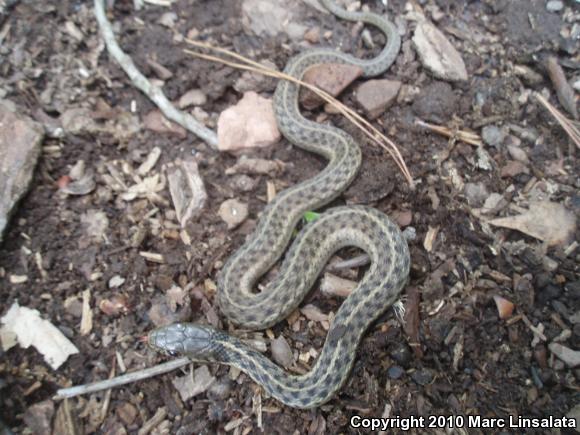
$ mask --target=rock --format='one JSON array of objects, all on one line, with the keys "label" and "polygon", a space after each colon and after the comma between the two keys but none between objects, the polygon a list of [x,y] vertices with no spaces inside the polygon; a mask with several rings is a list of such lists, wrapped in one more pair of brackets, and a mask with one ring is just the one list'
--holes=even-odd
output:
[{"label": "rock", "polygon": [[391,358],[401,365],[404,366],[408,365],[411,359],[411,351],[409,348],[409,346],[401,342],[390,354]]},{"label": "rock", "polygon": [[564,7],[564,5],[563,1],[557,0],[551,0],[547,2],[546,6],[546,10],[550,12],[557,12],[561,11]]},{"label": "rock", "polygon": [[507,148],[510,155],[513,159],[522,163],[529,163],[529,159],[526,152],[521,148],[517,146],[513,145],[508,145]]},{"label": "rock", "polygon": [[[292,22],[293,14],[289,9],[290,3],[283,0],[245,0],[242,4],[242,22],[245,28],[259,36],[275,36],[280,33],[284,32],[288,29],[288,25]],[[304,31],[299,36],[300,39],[304,35]]]},{"label": "rock", "polygon": [[[363,74],[363,70],[359,67],[351,65],[331,63],[316,65],[308,69],[305,73],[302,80],[307,83],[314,85],[334,97],[338,95],[351,83]],[[321,105],[324,101],[310,90],[306,89],[300,94],[300,103],[306,109],[311,110]]]},{"label": "rock", "polygon": [[478,182],[480,183],[466,183],[464,187],[464,193],[468,202],[472,206],[481,206],[489,195],[489,193],[484,183]]},{"label": "rock", "polygon": [[541,306],[546,304],[550,301],[557,298],[561,295],[562,291],[559,287],[552,284],[548,284],[547,286],[540,290],[536,292],[538,304]]},{"label": "rock", "polygon": [[245,93],[242,99],[235,105],[225,110],[220,114],[217,127],[218,139],[218,148],[223,151],[234,151],[246,148],[263,147],[273,144],[279,141],[281,137],[275,118],[271,100],[262,97],[252,91]]},{"label": "rock", "polygon": [[397,379],[401,378],[404,374],[405,372],[403,368],[397,365],[394,365],[388,368],[387,375],[392,379]]},{"label": "rock", "polygon": [[500,319],[504,320],[508,318],[512,315],[515,305],[510,301],[498,295],[494,295],[493,298],[497,308],[499,317]]},{"label": "rock", "polygon": [[507,162],[501,169],[501,173],[500,174],[502,178],[511,178],[523,173],[525,174],[529,174],[529,170],[525,164],[520,161],[515,160]]},{"label": "rock", "polygon": [[494,125],[489,125],[482,128],[482,138],[486,144],[497,148],[497,147],[501,146],[504,141],[506,137],[506,132]]},{"label": "rock", "polygon": [[580,365],[580,351],[574,350],[571,349],[558,343],[553,342],[548,345],[549,350],[569,367],[572,368],[576,367]]},{"label": "rock", "polygon": [[307,27],[301,24],[293,22],[289,22],[291,23],[288,23],[285,30],[287,35],[293,40],[298,41],[302,39],[307,30]]},{"label": "rock", "polygon": [[574,300],[580,300],[580,280],[576,281],[574,281],[566,284],[565,287],[566,292],[567,290],[568,297],[569,297]]},{"label": "rock", "polygon": [[436,77],[448,81],[466,81],[468,77],[465,65],[459,53],[447,39],[444,34],[431,24],[427,22],[423,22],[417,25],[412,41],[415,48],[424,67],[428,69]]},{"label": "rock", "polygon": [[26,425],[34,434],[47,434],[51,433],[52,423],[52,419],[55,411],[54,404],[51,400],[45,400],[45,401],[32,405],[26,411],[23,418]]},{"label": "rock", "polygon": [[128,426],[132,424],[137,416],[138,412],[137,408],[132,404],[128,402],[124,402],[115,409],[119,418],[124,424]]},{"label": "rock", "polygon": [[160,111],[155,109],[150,112],[144,117],[143,122],[144,126],[148,129],[154,131],[158,133],[168,133],[176,135],[181,138],[185,138],[187,134],[186,130],[181,126],[168,120]]},{"label": "rock", "polygon": [[426,369],[422,369],[416,371],[412,373],[411,377],[415,383],[419,385],[424,386],[430,383],[433,379],[433,375],[430,370]]},{"label": "rock", "polygon": [[439,123],[444,123],[451,119],[452,115],[457,111],[458,103],[458,98],[454,93],[450,85],[443,82],[435,82],[424,88],[420,95],[416,97],[413,103],[412,108],[415,113],[424,120]]},{"label": "rock", "polygon": [[356,100],[366,112],[369,118],[374,119],[381,115],[384,111],[390,107],[396,99],[402,84],[400,81],[385,80],[369,80],[357,88],[356,95]]},{"label": "rock", "polygon": [[232,382],[226,378],[222,378],[212,384],[207,392],[208,398],[215,400],[220,400],[222,401],[226,399],[231,395],[232,389]]},{"label": "rock", "polygon": [[27,191],[38,159],[41,152],[41,144],[44,133],[41,126],[27,117],[21,115],[9,109],[8,105],[0,101],[0,243],[2,239],[2,235],[15,205]]},{"label": "rock", "polygon": [[248,207],[246,204],[239,201],[235,199],[231,199],[223,202],[220,206],[218,213],[224,222],[226,222],[228,229],[233,229],[241,223],[247,218],[248,214]]},{"label": "rock", "polygon": [[203,91],[199,89],[190,90],[180,97],[178,104],[179,108],[183,109],[192,106],[197,106],[204,105],[207,101],[207,97]]},{"label": "rock", "polygon": [[304,39],[309,42],[315,44],[319,43],[320,39],[320,28],[318,27],[313,27],[306,31],[304,35]]},{"label": "rock", "polygon": [[292,351],[285,338],[281,335],[277,338],[271,341],[271,347],[272,357],[275,362],[282,366],[282,367],[287,368],[291,366],[293,362],[293,356]]}]

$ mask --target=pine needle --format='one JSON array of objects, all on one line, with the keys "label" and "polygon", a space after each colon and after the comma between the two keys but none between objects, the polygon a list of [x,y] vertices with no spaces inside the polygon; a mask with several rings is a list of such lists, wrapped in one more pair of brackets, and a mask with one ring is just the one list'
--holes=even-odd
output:
[{"label": "pine needle", "polygon": [[222,58],[185,49],[184,51],[192,56],[215,62],[221,63],[234,68],[246,70],[258,73],[275,78],[287,80],[300,85],[314,92],[324,100],[333,106],[356,126],[369,138],[388,152],[391,156],[405,177],[411,188],[414,188],[412,177],[404,160],[396,145],[371,124],[351,109],[346,106],[324,91],[313,85],[307,83],[288,75],[260,64],[236,53],[223,48],[213,46],[204,42],[186,39],[186,42],[196,47],[210,50],[232,58],[241,61],[242,63],[235,62]]}]

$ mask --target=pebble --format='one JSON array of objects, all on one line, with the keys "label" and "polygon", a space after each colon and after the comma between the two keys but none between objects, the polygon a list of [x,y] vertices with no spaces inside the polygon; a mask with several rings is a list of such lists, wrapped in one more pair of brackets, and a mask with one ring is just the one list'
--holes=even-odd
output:
[{"label": "pebble", "polygon": [[482,128],[482,137],[485,143],[491,146],[495,147],[499,147],[503,142],[505,140],[506,134],[503,130],[494,125],[489,125]]},{"label": "pebble", "polygon": [[458,104],[458,98],[454,93],[452,87],[448,84],[444,82],[434,82],[423,89],[420,95],[415,98],[412,107],[413,112],[426,121],[439,123],[443,123],[451,119],[453,114],[457,112]]},{"label": "pebble", "polygon": [[397,346],[390,354],[391,358],[401,365],[404,366],[408,365],[411,359],[411,351],[408,345],[402,343],[397,345]]},{"label": "pebble", "polygon": [[224,378],[219,381],[212,384],[207,393],[209,398],[219,400],[223,400],[227,399],[230,395],[232,390],[232,382],[229,380]]},{"label": "pebble", "polygon": [[236,227],[240,224],[247,218],[248,214],[248,208],[247,204],[241,202],[235,199],[231,199],[223,202],[220,206],[218,213],[224,222],[226,222],[228,229],[232,229]]},{"label": "pebble", "polygon": [[386,80],[369,80],[361,85],[357,90],[356,95],[357,102],[363,107],[370,119],[375,119],[387,110],[393,103],[396,99],[402,84],[400,81]]},{"label": "pebble", "polygon": [[246,148],[261,147],[272,145],[280,140],[281,135],[278,129],[271,100],[264,98],[252,91],[248,91],[236,105],[230,107],[222,112],[219,117],[217,126],[218,142],[218,148],[222,151],[234,151]]},{"label": "pebble", "polygon": [[398,379],[402,377],[405,372],[403,368],[397,365],[394,365],[389,368],[387,373],[390,379]]},{"label": "pebble", "polygon": [[552,12],[558,12],[562,10],[564,6],[563,1],[557,0],[552,0],[547,2],[546,7],[547,11]]},{"label": "pebble", "polygon": [[432,381],[433,377],[432,373],[428,370],[426,369],[422,369],[414,372],[411,376],[411,377],[416,384],[423,386],[428,384]]},{"label": "pebble", "polygon": [[489,197],[489,193],[484,183],[480,182],[478,183],[466,183],[464,189],[464,193],[466,198],[468,202],[471,206],[479,206]]},{"label": "pebble", "polygon": [[416,28],[412,41],[420,60],[424,67],[430,71],[435,77],[449,81],[466,81],[468,77],[465,65],[461,55],[449,41],[444,34],[433,25],[427,22],[422,22]]},{"label": "pebble", "polygon": [[574,350],[571,349],[558,343],[553,342],[548,345],[549,350],[569,367],[572,368],[576,367],[580,365],[580,351]]},{"label": "pebble", "polygon": [[544,305],[548,302],[559,297],[562,292],[560,288],[552,284],[550,284],[545,287],[542,290],[538,291],[537,298],[539,304]]},{"label": "pebble", "polygon": [[293,354],[291,349],[288,343],[284,337],[281,335],[277,338],[271,341],[271,349],[272,357],[276,363],[286,368],[292,365],[293,361]]}]

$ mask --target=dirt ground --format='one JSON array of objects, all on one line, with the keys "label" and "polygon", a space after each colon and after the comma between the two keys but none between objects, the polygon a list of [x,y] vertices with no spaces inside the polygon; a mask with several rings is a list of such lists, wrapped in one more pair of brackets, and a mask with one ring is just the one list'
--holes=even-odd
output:
[{"label": "dirt ground", "polygon": [[[529,93],[547,90],[551,102],[562,110],[544,65],[547,56],[556,56],[568,77],[579,77],[580,51],[567,32],[575,23],[547,10],[545,1],[418,1],[429,17],[438,9],[436,25],[461,53],[470,79],[452,84],[437,80],[424,69],[410,46],[415,22],[403,19],[403,52],[385,76],[418,90],[411,101],[399,101],[373,122],[397,143],[418,187],[411,191],[392,160],[336,115],[332,122],[353,134],[361,143],[364,161],[360,176],[335,204],[358,203],[373,205],[417,233],[409,242],[412,266],[405,302],[407,313],[404,327],[390,309],[366,332],[348,382],[330,402],[312,411],[295,410],[265,396],[251,379],[224,366],[207,365],[214,384],[185,402],[172,382],[189,374],[191,367],[116,389],[62,401],[51,400],[58,388],[87,383],[154,365],[166,359],[138,340],[161,320],[205,321],[216,314],[219,327],[229,328],[214,302],[216,270],[243,241],[265,204],[267,180],[280,190],[312,176],[324,167],[324,161],[283,141],[249,155],[287,164],[281,175],[251,175],[248,189],[241,188],[238,178],[225,174],[238,157],[214,151],[191,134],[160,133],[146,128],[139,122],[154,108],[103,49],[90,2],[38,2],[22,0],[3,19],[4,40],[0,47],[0,81],[2,94],[43,125],[62,126],[64,113],[75,118],[60,138],[46,137],[30,191],[15,213],[0,249],[0,315],[15,302],[38,311],[60,329],[80,350],[61,367],[53,371],[34,348],[0,351],[0,420],[16,433],[261,433],[360,433],[348,425],[351,416],[564,416],[580,403],[580,370],[558,360],[548,346],[556,339],[569,349],[580,349],[580,250],[566,251],[572,241],[551,247],[521,232],[490,225],[487,220],[522,213],[535,198],[547,199],[580,216],[579,170],[574,143]],[[256,37],[241,23],[241,2],[230,0],[178,0],[169,7],[149,5],[136,12],[131,1],[116,1],[108,16],[120,32],[119,43],[146,76],[159,79],[159,64],[170,70],[162,88],[171,101],[196,87],[205,93],[206,126],[214,129],[219,113],[242,98],[234,86],[243,73],[228,67],[191,58],[175,35],[194,35],[258,60],[270,60],[280,68],[307,44],[282,34],[276,37]],[[156,170],[195,153],[209,198],[202,216],[188,224],[189,246],[184,242],[167,187],[128,201],[111,185],[111,168],[116,168],[129,186],[134,182],[123,167],[137,168],[155,146],[162,150]],[[352,30],[354,26],[297,1],[295,21],[333,33],[321,42],[361,56],[372,54]],[[326,333],[320,323],[300,316],[272,327],[273,337],[283,336],[297,355],[321,349]],[[427,122],[477,132],[494,125],[508,135],[497,145],[474,146],[431,133],[414,124],[418,117]],[[93,174],[96,188],[86,195],[63,195],[58,185],[80,159]],[[249,219],[231,231],[218,215],[219,205],[232,197],[249,205]],[[306,300],[324,313],[335,312],[342,301],[324,296],[316,286]],[[81,336],[82,294],[88,290],[93,322],[91,330]],[[508,319],[500,319],[494,298],[498,295],[515,304],[515,311]],[[391,17],[405,16],[407,1],[391,0],[386,10]],[[166,293],[175,286],[188,292],[172,311]],[[479,211],[493,192],[504,199],[485,217]],[[516,141],[528,160],[519,166],[505,144]],[[276,83],[269,79],[256,83],[254,90],[270,98]],[[352,86],[342,94],[342,101],[357,109]],[[342,277],[355,279],[365,273],[364,268],[342,271]],[[295,359],[295,370],[308,370],[314,360]],[[164,263],[148,262],[143,252],[163,254]],[[252,334],[270,352],[270,334]],[[168,11],[176,14],[171,27],[158,21]],[[532,77],[520,74],[515,66],[524,66],[538,73]],[[372,11],[385,12],[381,2],[367,2]],[[10,275],[28,277],[25,283],[12,283]],[[565,8],[579,8],[575,1],[565,1]]]}]

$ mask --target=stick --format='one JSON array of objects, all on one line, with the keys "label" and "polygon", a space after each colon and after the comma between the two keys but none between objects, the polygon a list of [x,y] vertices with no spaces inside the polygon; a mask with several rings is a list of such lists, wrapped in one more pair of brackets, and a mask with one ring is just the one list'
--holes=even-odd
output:
[{"label": "stick", "polygon": [[53,399],[58,400],[96,392],[124,385],[146,379],[169,372],[191,363],[190,359],[186,357],[182,357],[159,365],[127,374],[103,381],[98,381],[93,383],[66,388],[59,389]]},{"label": "stick", "polygon": [[133,84],[149,98],[154,102],[166,118],[177,123],[207,143],[211,148],[216,149],[218,141],[216,133],[212,130],[207,128],[200,123],[190,114],[177,110],[167,98],[159,87],[151,84],[148,80],[137,68],[130,57],[123,52],[116,40],[110,24],[106,16],[103,0],[94,0],[94,5],[95,15],[98,23],[109,53],[117,62],[129,77]]}]

